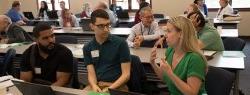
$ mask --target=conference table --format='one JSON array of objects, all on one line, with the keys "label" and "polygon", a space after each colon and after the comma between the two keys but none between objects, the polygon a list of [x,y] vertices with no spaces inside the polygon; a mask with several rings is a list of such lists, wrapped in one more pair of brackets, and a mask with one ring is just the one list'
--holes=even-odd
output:
[{"label": "conference table", "polygon": [[[211,66],[222,68],[229,69],[236,71],[236,75],[234,89],[234,93],[238,92],[239,80],[239,71],[245,69],[245,64],[244,60],[245,56],[243,52],[241,51],[222,51],[220,52],[216,52],[211,60],[208,60],[208,65]],[[134,48],[130,48],[130,53],[139,57],[142,63],[146,64],[150,63],[150,56],[151,50],[152,48],[141,47],[136,49]],[[17,54],[21,55],[30,45],[34,44],[33,42],[32,44],[20,45],[22,44],[18,45],[2,46],[3,44],[0,45],[0,53],[6,53],[9,48],[11,48],[15,49]],[[62,44],[69,48],[72,52],[74,57],[80,59],[84,58],[82,49],[84,45],[82,44]],[[165,50],[167,49],[159,48],[157,50],[157,57],[156,62],[160,62],[160,58],[165,58]],[[205,55],[212,51],[203,51]]]},{"label": "conference table", "polygon": [[[82,27],[65,28],[59,27],[54,27],[54,33],[57,35],[73,35],[78,36],[76,35],[81,36],[79,35],[88,36],[94,36],[95,32],[94,34],[94,31],[84,31],[82,28]],[[123,36],[128,36],[130,34],[131,30],[131,28],[111,28],[110,33],[114,35]],[[24,30],[31,34],[32,34],[32,33],[34,26],[21,26]]]},{"label": "conference table", "polygon": [[[93,37],[94,36],[94,32],[92,31],[86,31],[82,30],[82,28],[81,27],[65,28],[61,28],[55,27],[54,29],[54,33],[57,35],[70,35],[82,37],[83,35],[84,37],[89,36]],[[131,28],[111,28],[110,34],[111,32],[111,34],[119,36],[124,37],[126,38],[131,32]],[[221,37],[236,37],[240,36],[238,34],[238,29],[218,29],[218,31]],[[21,26],[24,30],[31,34],[32,34],[32,33],[34,26]]]},{"label": "conference table", "polygon": [[232,29],[237,29],[238,27],[238,23],[239,25],[240,21],[232,21],[222,20],[217,18],[213,18],[213,22],[215,27],[219,26],[223,26],[223,28]]}]

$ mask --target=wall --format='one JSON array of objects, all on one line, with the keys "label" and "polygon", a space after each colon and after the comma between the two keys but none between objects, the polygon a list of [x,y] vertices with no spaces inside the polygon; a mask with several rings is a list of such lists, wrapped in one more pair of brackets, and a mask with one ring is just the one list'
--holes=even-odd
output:
[{"label": "wall", "polygon": [[[193,0],[152,0],[152,7],[155,13],[162,13],[169,16],[176,16],[182,14],[185,9]],[[250,32],[248,28],[250,24],[250,20],[249,15],[250,15],[250,11],[246,11],[248,12],[240,12],[240,14],[243,19],[240,23],[239,26],[239,32],[240,36],[250,36]],[[70,4],[71,10],[73,13],[79,13],[81,12],[83,3],[86,2],[90,3],[91,6],[92,4],[92,8],[100,1],[105,1],[107,2],[109,0],[70,0]],[[22,4],[22,10],[25,11],[31,11],[34,13],[32,14],[37,14],[37,0],[19,0]],[[3,14],[10,8],[11,4],[14,0],[0,0],[0,14]],[[215,16],[216,12],[209,12],[209,15],[211,18]]]}]

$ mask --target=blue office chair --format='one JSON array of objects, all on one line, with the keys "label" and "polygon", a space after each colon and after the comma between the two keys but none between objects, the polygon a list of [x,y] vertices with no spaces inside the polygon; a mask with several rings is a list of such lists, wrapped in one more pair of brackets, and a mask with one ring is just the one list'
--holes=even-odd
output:
[{"label": "blue office chair", "polygon": [[208,72],[206,76],[205,83],[205,87],[208,95],[230,95],[231,88],[232,88],[235,75],[232,73],[226,70],[219,68],[210,66]]},{"label": "blue office chair", "polygon": [[244,49],[246,42],[243,40],[239,38],[236,38],[232,37],[230,38],[225,38],[223,41],[225,50],[228,51],[242,51]]},{"label": "blue office chair", "polygon": [[16,54],[16,50],[11,48],[12,49],[9,49],[6,53],[4,57],[3,62],[0,63],[0,76],[8,75],[8,74],[12,75],[13,74],[13,70],[12,66],[13,68],[12,59],[14,58]]},{"label": "blue office chair", "polygon": [[56,35],[55,41],[56,39],[56,43],[62,43],[73,44],[77,44],[78,42],[77,38],[75,36],[65,35],[58,35],[57,37]]}]

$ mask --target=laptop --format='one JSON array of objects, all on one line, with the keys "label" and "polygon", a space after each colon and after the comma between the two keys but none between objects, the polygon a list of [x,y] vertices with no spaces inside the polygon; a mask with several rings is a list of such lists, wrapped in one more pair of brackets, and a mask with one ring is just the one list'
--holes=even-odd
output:
[{"label": "laptop", "polygon": [[83,31],[92,31],[91,26],[90,28],[91,19],[89,18],[83,18],[82,20],[81,18],[80,25],[81,26]]},{"label": "laptop", "polygon": [[38,84],[24,82],[16,81],[12,80],[12,81],[14,84],[20,91],[23,95],[74,95],[76,94],[65,93],[63,92],[53,91],[51,87],[49,86]]},{"label": "laptop", "polygon": [[49,19],[58,19],[58,16],[57,11],[48,11],[47,14]]},{"label": "laptop", "polygon": [[109,91],[110,95],[146,95],[144,94],[139,93],[131,92],[122,91],[114,89],[109,89]]},{"label": "laptop", "polygon": [[32,12],[23,12],[24,16],[30,20],[31,20],[35,19]]}]

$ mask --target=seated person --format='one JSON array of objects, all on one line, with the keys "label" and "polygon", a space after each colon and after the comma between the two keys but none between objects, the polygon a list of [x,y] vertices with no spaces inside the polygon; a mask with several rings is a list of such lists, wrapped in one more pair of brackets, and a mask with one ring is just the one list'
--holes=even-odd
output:
[{"label": "seated person", "polygon": [[[139,13],[142,8],[150,6],[150,4],[144,1],[144,2],[140,2],[140,1],[143,1],[143,0],[140,0],[138,2],[139,3],[139,10],[136,12],[136,14],[135,13],[134,24],[136,24],[141,22],[140,16]],[[139,3],[140,2],[140,3]]]},{"label": "seated person", "polygon": [[151,8],[149,7],[145,7],[141,9],[140,14],[141,22],[132,27],[131,32],[128,38],[127,37],[127,42],[130,48],[131,47],[136,47],[134,48],[140,47],[140,44],[144,41],[151,41],[159,39],[161,34],[161,30],[159,29],[158,24],[157,22],[154,22],[153,12]]},{"label": "seated person", "polygon": [[215,26],[208,24],[210,23],[206,23],[205,19],[202,14],[198,11],[197,12],[193,12],[188,15],[188,18],[193,21],[192,22],[198,33],[197,33],[199,41],[199,46],[201,49],[208,50],[218,51],[222,51],[224,50],[224,46],[221,38],[219,33],[218,32],[216,28],[213,27]]},{"label": "seated person", "polygon": [[91,22],[90,26],[95,33],[95,38],[92,40],[86,45],[85,44],[83,49],[84,55],[84,59],[86,66],[87,64],[88,77],[89,85],[83,90],[92,90],[96,92],[107,92],[108,88],[121,90],[125,91],[129,91],[126,85],[126,83],[130,78],[130,70],[131,66],[130,57],[130,52],[127,44],[126,41],[119,37],[114,35],[110,34],[110,27],[111,23],[107,12],[101,9],[96,9],[91,15]]},{"label": "seated person", "polygon": [[197,5],[193,3],[189,5],[188,6],[186,10],[185,12],[184,10],[184,15],[185,17],[189,14],[193,12],[199,11],[199,9]]},{"label": "seated person", "polygon": [[60,6],[61,10],[58,10],[57,13],[58,17],[61,17],[63,13],[63,11],[65,11],[67,9],[65,5],[65,1],[60,1],[59,4],[60,2]]},{"label": "seated person", "polygon": [[26,23],[24,22],[29,20],[20,13],[21,9],[21,3],[19,1],[15,1],[12,3],[12,7],[6,14],[9,18],[10,16],[11,21],[14,23],[15,23],[19,25],[25,25]]},{"label": "seated person", "polygon": [[115,13],[114,15],[114,12],[110,10],[105,2],[99,2],[96,8],[97,9],[102,9],[106,11],[108,13],[110,21],[111,21],[111,25],[112,27],[116,27],[117,25],[118,19],[116,15]]},{"label": "seated person", "polygon": [[8,43],[8,44],[13,43],[28,42],[26,41],[30,42],[33,41],[33,38],[23,29],[19,26],[13,23],[12,22],[10,18],[8,16],[4,15],[0,15],[0,26],[1,24],[0,31],[1,35],[0,36],[1,43]]},{"label": "seated person", "polygon": [[234,15],[234,12],[232,7],[230,6],[229,1],[230,0],[219,0],[219,1],[221,8],[219,9],[217,14],[216,17],[220,19],[223,19],[223,15]]},{"label": "seated person", "polygon": [[89,3],[85,3],[83,7],[83,10],[81,14],[81,18],[90,18],[92,11],[90,7]]},{"label": "seated person", "polygon": [[166,58],[161,58],[160,64],[155,63],[155,59],[157,59],[157,51],[155,46],[152,50],[152,51],[150,59],[150,63],[155,72],[159,78],[165,82],[168,88],[170,94],[168,95],[206,95],[205,86],[205,79],[207,67],[207,63],[205,58],[200,50],[197,45],[198,43],[197,39],[196,32],[190,20],[182,16],[177,16],[179,17],[174,17],[169,20],[167,24],[167,28],[166,35],[165,33],[167,43],[169,47],[166,49],[166,53],[165,54]]},{"label": "seated person", "polygon": [[39,10],[38,17],[39,18],[48,18],[48,11],[49,11],[47,3],[45,1],[41,1],[40,5],[41,3],[40,7],[41,6]]},{"label": "seated person", "polygon": [[204,0],[194,0],[194,2],[198,7],[201,13],[204,14],[204,17],[208,17],[208,9],[205,3],[204,4]]},{"label": "seated person", "polygon": [[23,60],[20,65],[21,70],[20,75],[20,79],[24,80],[24,81],[42,84],[46,85],[61,86],[66,86],[69,82],[73,67],[73,56],[71,51],[66,47],[60,44],[56,44],[55,41],[55,35],[54,35],[52,27],[45,23],[39,23],[34,27],[33,32],[36,42],[36,44],[31,45],[23,54]]},{"label": "seated person", "polygon": [[79,27],[79,22],[77,20],[76,16],[71,13],[70,10],[66,9],[63,11],[62,10],[62,14],[60,18],[59,17],[60,21],[59,23],[61,27]]}]

